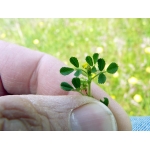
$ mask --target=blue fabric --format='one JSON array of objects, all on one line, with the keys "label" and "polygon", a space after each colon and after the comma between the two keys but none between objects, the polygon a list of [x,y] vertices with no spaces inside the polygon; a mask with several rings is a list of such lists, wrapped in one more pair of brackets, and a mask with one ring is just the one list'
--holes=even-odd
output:
[{"label": "blue fabric", "polygon": [[140,117],[135,117],[134,116],[130,117],[130,118],[132,125],[132,131],[150,131],[150,116],[146,116],[142,117],[144,116]]}]

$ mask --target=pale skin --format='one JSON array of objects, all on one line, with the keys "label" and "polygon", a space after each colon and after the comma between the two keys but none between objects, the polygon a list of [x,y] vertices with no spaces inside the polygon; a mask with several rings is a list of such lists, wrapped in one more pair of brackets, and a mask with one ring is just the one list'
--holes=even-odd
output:
[{"label": "pale skin", "polygon": [[131,125],[130,120],[128,116],[121,106],[114,100],[104,91],[97,86],[96,84],[92,83],[92,94],[95,99],[81,96],[80,94],[72,92],[68,92],[64,91],[60,88],[60,83],[64,81],[69,82],[71,81],[71,76],[67,77],[61,75],[59,71],[64,65],[61,61],[49,55],[42,53],[38,51],[34,51],[27,48],[1,41],[0,40],[0,106],[0,130],[67,130],[71,130],[69,120],[70,115],[73,109],[79,108],[84,105],[94,102],[99,103],[96,99],[103,99],[103,97],[109,97],[109,108],[115,118],[117,126],[117,130],[131,130]]}]

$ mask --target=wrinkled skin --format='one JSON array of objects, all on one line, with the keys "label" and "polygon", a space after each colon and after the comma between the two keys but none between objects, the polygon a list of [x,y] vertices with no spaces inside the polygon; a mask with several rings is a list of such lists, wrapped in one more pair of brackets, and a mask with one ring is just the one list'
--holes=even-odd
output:
[{"label": "wrinkled skin", "polygon": [[68,121],[71,111],[76,108],[94,101],[96,101],[95,99],[99,99],[104,97],[108,97],[110,102],[109,107],[115,118],[118,126],[118,130],[131,130],[131,125],[130,120],[126,113],[122,108],[115,100],[111,99],[109,95],[93,83],[92,86],[92,92],[94,99],[87,97],[86,98],[74,92],[67,92],[60,89],[60,83],[63,81],[70,82],[71,78],[71,75],[66,77],[61,75],[59,72],[60,68],[65,65],[62,62],[51,56],[37,51],[35,51],[19,46],[1,41],[0,42],[0,106],[0,130],[71,130]]}]

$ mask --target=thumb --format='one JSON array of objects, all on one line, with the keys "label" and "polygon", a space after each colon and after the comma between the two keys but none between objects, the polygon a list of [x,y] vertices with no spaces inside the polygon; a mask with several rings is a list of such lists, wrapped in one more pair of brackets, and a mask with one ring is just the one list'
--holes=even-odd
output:
[{"label": "thumb", "polygon": [[76,130],[87,130],[85,131],[92,130],[117,130],[117,127],[115,119],[111,111],[103,104],[92,98],[84,96],[52,96],[32,95],[14,95],[10,96],[6,96],[0,97],[0,130],[38,130]]}]

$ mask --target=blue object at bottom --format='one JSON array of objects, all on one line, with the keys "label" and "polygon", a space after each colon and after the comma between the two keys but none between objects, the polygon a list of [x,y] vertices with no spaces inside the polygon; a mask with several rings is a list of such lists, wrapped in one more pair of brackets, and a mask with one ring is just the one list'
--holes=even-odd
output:
[{"label": "blue object at bottom", "polygon": [[150,116],[146,116],[142,117],[144,116],[140,117],[135,117],[134,116],[130,117],[130,118],[132,125],[132,131],[150,131]]}]

